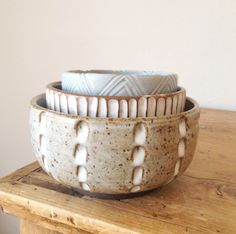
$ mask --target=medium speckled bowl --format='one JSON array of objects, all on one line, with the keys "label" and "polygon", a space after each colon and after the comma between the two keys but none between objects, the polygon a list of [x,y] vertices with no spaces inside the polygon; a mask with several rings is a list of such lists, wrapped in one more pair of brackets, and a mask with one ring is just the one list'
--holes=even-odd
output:
[{"label": "medium speckled bowl", "polygon": [[185,105],[186,97],[186,90],[181,87],[177,87],[176,93],[174,92],[163,94],[150,95],[138,96],[105,96],[87,95],[75,94],[62,90],[61,82],[55,82],[48,85],[46,91],[46,97],[47,107],[52,110],[54,110],[68,114],[79,114],[80,116],[101,117],[110,117],[119,118],[117,117],[125,118],[130,117],[134,118],[138,116],[139,117],[151,117],[163,115],[169,115],[179,113],[183,111]]},{"label": "medium speckled bowl", "polygon": [[185,112],[169,116],[138,118],[102,118],[84,117],[73,115],[60,113],[46,109],[46,104],[45,95],[41,95],[34,98],[31,103],[30,126],[31,124],[31,138],[35,155],[44,170],[58,181],[80,192],[91,196],[121,198],[138,195],[141,193],[152,190],[168,183],[184,172],[190,163],[193,157],[197,141],[199,125],[199,108],[197,103],[193,99],[187,98]]}]

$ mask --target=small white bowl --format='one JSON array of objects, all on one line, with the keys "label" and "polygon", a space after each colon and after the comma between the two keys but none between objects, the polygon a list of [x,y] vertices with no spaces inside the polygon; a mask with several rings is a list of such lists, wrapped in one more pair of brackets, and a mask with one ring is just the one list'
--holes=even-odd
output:
[{"label": "small white bowl", "polygon": [[168,93],[176,91],[177,87],[177,75],[173,73],[164,72],[156,71],[128,71],[119,70],[121,71],[103,70],[90,70],[86,71],[78,70],[70,71],[63,73],[61,78],[62,82],[62,89],[69,92],[83,94],[87,95],[110,96],[135,96],[150,95],[154,95],[162,93]]}]

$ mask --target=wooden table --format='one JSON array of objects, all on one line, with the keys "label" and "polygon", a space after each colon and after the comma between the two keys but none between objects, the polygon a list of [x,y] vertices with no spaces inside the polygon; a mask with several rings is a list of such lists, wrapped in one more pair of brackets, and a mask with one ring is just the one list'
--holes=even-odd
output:
[{"label": "wooden table", "polygon": [[175,181],[165,187],[138,198],[128,199],[122,201],[94,199],[76,194],[67,188],[61,185],[44,173],[36,162],[29,165],[0,180],[0,205],[4,212],[18,216],[21,221],[21,234],[41,233],[45,234],[66,233],[160,233],[236,233],[236,112],[230,112],[205,109],[201,110],[200,133],[197,150],[193,162],[187,171]]}]

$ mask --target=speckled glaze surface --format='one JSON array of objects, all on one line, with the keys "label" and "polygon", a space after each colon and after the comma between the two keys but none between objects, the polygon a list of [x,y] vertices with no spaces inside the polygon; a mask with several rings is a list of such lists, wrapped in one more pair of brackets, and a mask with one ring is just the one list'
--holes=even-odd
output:
[{"label": "speckled glaze surface", "polygon": [[181,87],[177,87],[177,91],[169,93],[152,95],[136,96],[95,96],[87,95],[75,94],[62,90],[61,82],[55,82],[48,85],[46,91],[46,98],[47,106],[49,109],[65,113],[66,114],[77,114],[82,116],[99,117],[127,118],[130,117],[149,117],[174,114],[182,112],[184,108],[186,99],[186,90]]},{"label": "speckled glaze surface", "polygon": [[75,115],[67,115],[46,109],[46,104],[45,95],[41,95],[34,98],[31,103],[30,123],[31,129],[31,139],[33,146],[34,152],[39,162],[45,171],[61,183],[66,185],[76,190],[88,192],[90,194],[126,195],[139,193],[157,188],[170,182],[186,170],[193,157],[197,141],[199,125],[199,108],[197,103],[188,97],[185,108],[186,111],[179,114],[168,116],[144,118],[101,118],[83,117]]},{"label": "speckled glaze surface", "polygon": [[116,70],[89,70],[85,71],[81,70],[75,70],[63,73],[61,78],[62,82],[62,86],[63,90],[69,91],[75,93],[91,95],[108,96],[132,96],[153,95],[161,93],[167,93],[176,91],[177,85],[177,74],[172,73],[168,72],[154,71]]}]

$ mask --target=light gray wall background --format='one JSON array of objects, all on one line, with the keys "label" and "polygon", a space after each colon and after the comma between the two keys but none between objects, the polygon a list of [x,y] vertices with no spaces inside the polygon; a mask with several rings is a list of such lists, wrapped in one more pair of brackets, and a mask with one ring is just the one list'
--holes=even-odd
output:
[{"label": "light gray wall background", "polygon": [[[83,0],[0,0],[0,98],[1,102],[0,127],[0,177],[35,159],[31,150],[28,122],[28,108],[31,97],[45,91],[45,84],[59,79],[61,72],[70,69],[89,69],[93,68],[102,69],[157,69],[176,72],[179,74],[179,84],[187,88],[187,94],[198,100],[202,107],[236,110],[236,79],[235,75],[236,57],[236,0],[162,0]],[[0,234],[11,234],[18,233],[18,223],[15,218],[0,213]]]}]

